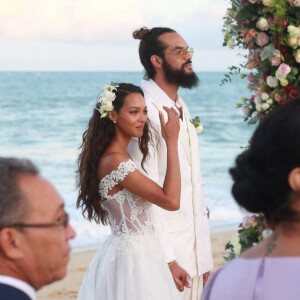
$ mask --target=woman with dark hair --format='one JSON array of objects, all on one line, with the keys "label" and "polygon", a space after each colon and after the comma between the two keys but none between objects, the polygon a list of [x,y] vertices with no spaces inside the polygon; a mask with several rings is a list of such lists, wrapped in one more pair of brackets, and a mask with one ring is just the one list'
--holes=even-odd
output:
[{"label": "woman with dark hair", "polygon": [[263,213],[269,226],[273,231],[272,235],[258,245],[247,250],[239,257],[227,264],[213,275],[207,285],[202,299],[229,299],[233,300],[237,299],[254,300],[258,299],[271,300],[284,299],[295,300],[300,298],[300,287],[299,283],[300,265],[300,97],[279,108],[263,121],[256,130],[252,138],[249,149],[237,157],[235,166],[230,170],[234,183],[232,189],[232,193],[236,201],[240,206],[253,213]]},{"label": "woman with dark hair", "polygon": [[86,274],[78,295],[78,300],[130,300],[177,299],[177,291],[152,224],[150,209],[152,203],[168,210],[177,210],[180,205],[180,193],[181,185],[177,146],[179,130],[179,118],[175,110],[166,108],[168,120],[165,124],[164,117],[160,114],[163,135],[168,149],[168,167],[163,187],[159,186],[140,172],[127,153],[127,148],[131,138],[138,138],[140,149],[143,154],[143,162],[147,159],[148,149],[148,144],[151,140],[147,112],[142,90],[138,87],[131,84],[122,83],[118,85],[104,86],[87,129],[83,135],[82,151],[78,158],[77,181],[79,192],[77,206],[83,208],[83,213],[90,220],[94,219],[97,223],[110,224],[112,234],[96,254]]}]

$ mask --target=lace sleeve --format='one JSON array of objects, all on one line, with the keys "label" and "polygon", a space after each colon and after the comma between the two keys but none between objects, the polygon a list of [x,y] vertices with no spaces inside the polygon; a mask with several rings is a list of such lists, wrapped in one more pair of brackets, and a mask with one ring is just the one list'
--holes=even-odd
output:
[{"label": "lace sleeve", "polygon": [[118,169],[114,170],[109,174],[103,177],[99,184],[99,190],[101,197],[107,197],[108,191],[118,184],[121,180],[122,182],[128,174],[138,169],[135,163],[130,159],[127,161],[121,162],[117,168]]},{"label": "lace sleeve", "polygon": [[119,181],[123,181],[128,174],[136,170],[137,168],[136,164],[130,159],[128,161],[122,162],[119,165],[117,169],[112,171],[110,174],[111,179],[115,181],[116,185]]}]

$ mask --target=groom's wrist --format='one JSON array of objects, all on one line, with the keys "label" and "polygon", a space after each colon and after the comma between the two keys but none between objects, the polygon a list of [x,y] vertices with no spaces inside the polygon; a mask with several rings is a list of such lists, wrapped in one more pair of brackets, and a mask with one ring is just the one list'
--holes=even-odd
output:
[{"label": "groom's wrist", "polygon": [[174,260],[169,262],[168,263],[169,268],[170,266],[176,263],[176,260]]}]

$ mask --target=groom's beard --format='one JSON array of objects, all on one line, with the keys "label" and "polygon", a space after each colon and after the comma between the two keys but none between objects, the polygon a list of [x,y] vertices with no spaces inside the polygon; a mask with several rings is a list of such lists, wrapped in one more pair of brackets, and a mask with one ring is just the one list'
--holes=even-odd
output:
[{"label": "groom's beard", "polygon": [[169,63],[168,64],[164,58],[162,67],[164,71],[165,77],[168,82],[172,84],[176,84],[181,87],[184,88],[188,88],[190,89],[199,85],[199,79],[195,73],[194,72],[190,73],[186,73],[184,69],[184,66],[190,63],[191,63],[191,59],[182,65],[181,69],[177,70],[173,68],[172,67]]}]

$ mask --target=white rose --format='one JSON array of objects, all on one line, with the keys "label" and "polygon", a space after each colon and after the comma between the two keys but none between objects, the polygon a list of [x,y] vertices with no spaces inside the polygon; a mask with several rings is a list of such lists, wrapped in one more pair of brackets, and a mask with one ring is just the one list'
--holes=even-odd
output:
[{"label": "white rose", "polygon": [[262,111],[262,105],[260,104],[256,104],[256,109],[258,112]]},{"label": "white rose", "polygon": [[265,6],[271,6],[273,2],[273,0],[264,0],[262,1]]},{"label": "white rose", "polygon": [[253,117],[251,118],[256,118],[258,116],[258,112],[256,111],[254,111],[251,116]]},{"label": "white rose", "polygon": [[230,31],[235,27],[231,24],[230,24],[228,25],[227,26],[227,30]]},{"label": "white rose", "polygon": [[286,79],[282,79],[284,80],[280,80],[280,82],[281,86],[285,86],[288,85],[288,80]]},{"label": "white rose", "polygon": [[257,28],[261,30],[267,30],[269,26],[267,19],[266,19],[262,17],[260,17],[257,22],[256,25]]},{"label": "white rose", "polygon": [[227,37],[226,36],[228,32],[226,30],[222,30],[223,37]]},{"label": "white rose", "polygon": [[299,28],[292,25],[289,25],[287,29],[288,29],[288,32],[290,36],[296,37],[300,37],[300,30]]},{"label": "white rose", "polygon": [[105,98],[110,99],[113,101],[116,97],[116,95],[112,92],[108,90],[106,90],[102,92],[101,97]]},{"label": "white rose", "polygon": [[266,100],[270,97],[269,96],[268,94],[264,92],[265,93],[262,93],[261,97],[264,102]]},{"label": "white rose", "polygon": [[[248,0],[249,2],[253,4],[257,2],[257,0]],[[299,1],[300,1],[300,0],[299,0]]]},{"label": "white rose", "polygon": [[293,48],[297,48],[298,44],[298,38],[295,36],[289,36],[288,39],[288,45]]},{"label": "white rose", "polygon": [[230,48],[234,48],[233,47],[235,44],[233,39],[231,38],[229,38],[227,42],[227,44]]},{"label": "white rose", "polygon": [[281,81],[285,80],[286,76],[287,75],[284,75],[280,74],[278,70],[275,72],[275,74],[276,78]]},{"label": "white rose", "polygon": [[104,104],[102,104],[101,109],[104,111],[112,111],[114,109],[114,105],[113,107],[112,103],[108,102]]},{"label": "white rose", "polygon": [[198,125],[200,126],[195,127],[197,134],[200,134],[203,130],[204,128],[202,124]]},{"label": "white rose", "polygon": [[257,105],[262,103],[262,100],[260,96],[255,96],[254,99],[254,103]]},{"label": "white rose", "polygon": [[295,59],[297,63],[300,63],[300,49],[297,49],[294,54]]},{"label": "white rose", "polygon": [[272,76],[268,76],[266,79],[266,81],[269,87],[274,88],[278,86],[278,80],[277,78]]},{"label": "white rose", "polygon": [[262,105],[262,109],[265,110],[266,110],[271,106],[267,103],[263,103]]},{"label": "white rose", "polygon": [[272,99],[268,99],[267,102],[268,104],[272,104],[273,102],[273,100]]}]

